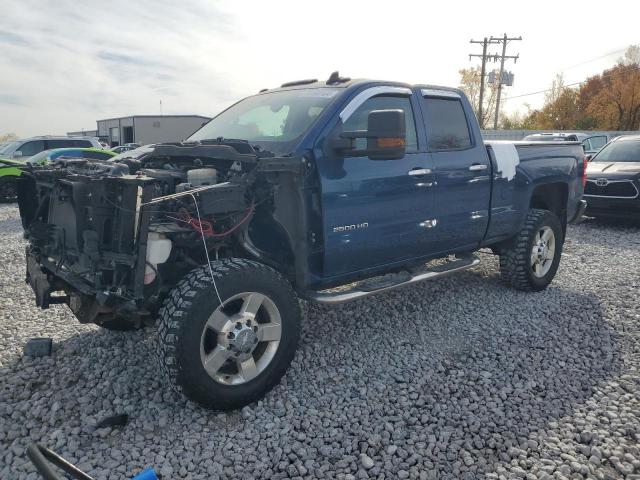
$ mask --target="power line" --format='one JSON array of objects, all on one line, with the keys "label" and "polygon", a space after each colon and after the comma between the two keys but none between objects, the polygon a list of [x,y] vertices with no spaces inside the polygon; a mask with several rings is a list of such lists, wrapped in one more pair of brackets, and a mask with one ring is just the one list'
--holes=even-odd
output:
[{"label": "power line", "polygon": [[620,53],[626,51],[628,47],[627,47],[616,50],[610,51],[610,52],[594,58],[587,60],[581,62],[564,68],[564,69],[559,70],[562,72],[574,68],[578,66],[584,65],[603,58],[609,57],[618,53]]},{"label": "power line", "polygon": [[[507,100],[523,97],[528,96],[545,93],[549,92],[553,90],[553,88],[549,88],[549,89],[533,92],[528,93],[514,96],[510,96],[505,98],[505,102]],[[585,81],[564,85],[566,87],[574,86],[586,82],[586,79]]]},{"label": "power line", "polygon": [[[505,102],[507,100],[518,98],[550,92],[555,89],[550,88],[544,90],[522,94],[505,98]],[[624,71],[620,72],[613,72],[609,74],[605,74],[601,75],[601,78],[609,78],[616,77],[628,73],[628,71]],[[585,80],[564,85],[564,87],[569,87],[579,85],[587,82],[590,79],[585,79]],[[627,66],[630,68],[637,67],[635,64]]]}]

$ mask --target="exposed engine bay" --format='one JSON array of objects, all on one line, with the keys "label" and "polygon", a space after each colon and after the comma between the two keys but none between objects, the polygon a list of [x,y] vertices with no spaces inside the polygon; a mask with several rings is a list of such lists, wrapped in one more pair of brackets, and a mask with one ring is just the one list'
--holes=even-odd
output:
[{"label": "exposed engine bay", "polygon": [[[195,267],[217,258],[253,256],[268,262],[288,265],[295,271],[293,246],[301,232],[286,219],[302,215],[289,211],[301,205],[292,178],[302,172],[300,158],[279,158],[268,152],[259,150],[243,141],[219,139],[202,144],[160,144],[142,158],[125,159],[119,162],[70,159],[43,166],[33,166],[24,172],[18,190],[20,211],[29,245],[27,249],[27,280],[35,290],[37,304],[45,309],[52,303],[67,303],[80,321],[101,323],[115,317],[129,316],[135,318],[154,313],[167,291],[183,276]],[[251,237],[267,238],[255,245]],[[258,211],[260,219],[249,228]]]}]

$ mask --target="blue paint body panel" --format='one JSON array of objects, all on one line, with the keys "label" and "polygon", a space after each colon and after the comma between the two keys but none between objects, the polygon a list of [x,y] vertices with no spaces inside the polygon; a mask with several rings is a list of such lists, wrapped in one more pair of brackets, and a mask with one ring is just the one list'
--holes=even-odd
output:
[{"label": "blue paint body panel", "polygon": [[[319,203],[318,225],[312,226],[322,237],[307,270],[306,286],[316,288],[339,284],[426,260],[494,245],[517,234],[530,207],[535,188],[559,183],[566,192],[566,218],[573,218],[582,197],[583,151],[579,143],[512,142],[521,158],[514,178],[504,178],[498,170],[494,152],[484,143],[472,108],[464,94],[456,89],[389,82],[354,81],[348,83],[305,134],[293,154],[303,156],[310,162],[315,173],[305,180],[305,201]],[[375,86],[396,86],[412,89],[411,100],[417,132],[417,148],[396,160],[372,160],[367,157],[339,157],[327,147],[327,140],[341,125],[340,113],[358,93]],[[429,148],[430,126],[425,121],[429,103],[423,101],[422,90],[431,88],[451,93],[460,98],[471,136],[471,145],[463,150],[437,151]],[[430,173],[420,176],[408,175],[411,169],[426,169]],[[485,170],[470,170],[471,165],[485,165]]]}]

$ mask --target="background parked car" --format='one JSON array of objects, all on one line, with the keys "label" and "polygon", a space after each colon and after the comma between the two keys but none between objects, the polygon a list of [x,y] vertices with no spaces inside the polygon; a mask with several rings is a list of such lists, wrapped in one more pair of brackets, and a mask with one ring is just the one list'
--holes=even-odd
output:
[{"label": "background parked car", "polygon": [[539,133],[528,135],[523,138],[523,141],[578,141],[582,142],[583,148],[586,154],[594,154],[598,151],[612,139],[606,134],[589,135],[582,133],[560,132],[551,132],[549,133]]},{"label": "background parked car", "polygon": [[11,159],[21,159],[25,160],[34,155],[43,151],[58,148],[92,148],[101,149],[100,143],[92,137],[40,136],[14,141],[9,143],[0,150],[0,157]]},{"label": "background parked car", "polygon": [[128,150],[124,151],[115,156],[111,158],[111,161],[117,162],[121,162],[124,160],[140,160],[154,150],[156,144],[151,144]]},{"label": "background parked car", "polygon": [[7,159],[0,159],[0,203],[12,202],[17,200],[17,184],[16,180],[21,173],[20,167],[24,166],[23,162]]},{"label": "background parked car", "polygon": [[116,154],[110,151],[97,148],[59,148],[41,152],[31,157],[27,161],[28,164],[42,164],[55,161],[62,158],[90,159],[97,160],[108,160],[116,156]]},{"label": "background parked car", "polygon": [[[537,141],[541,142],[554,141],[581,141],[580,134],[575,133],[557,132],[552,132],[548,133],[537,133],[528,135],[523,138],[523,141]],[[586,135],[583,136],[586,138]]]},{"label": "background parked car", "polygon": [[60,148],[41,152],[31,157],[27,161],[10,159],[0,159],[0,202],[5,203],[17,200],[17,181],[22,172],[21,168],[28,164],[42,164],[55,161],[62,158],[71,158],[101,160],[107,160],[115,156],[115,153],[98,148]]},{"label": "background parked car", "polygon": [[587,167],[587,181],[584,194],[588,203],[586,215],[598,217],[611,217],[640,219],[640,135],[619,137],[611,141],[592,158]]},{"label": "background parked car", "polygon": [[114,152],[116,154],[120,154],[120,153],[135,149],[136,147],[129,146],[125,145],[121,145],[119,146],[113,147],[110,151]]},{"label": "background parked car", "polygon": [[608,135],[594,135],[582,140],[583,147],[585,154],[589,155],[593,155],[605,146],[612,138]]}]

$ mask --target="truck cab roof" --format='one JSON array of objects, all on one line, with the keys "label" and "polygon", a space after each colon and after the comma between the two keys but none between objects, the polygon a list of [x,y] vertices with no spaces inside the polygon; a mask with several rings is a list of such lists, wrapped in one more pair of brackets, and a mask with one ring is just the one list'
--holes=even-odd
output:
[{"label": "truck cab roof", "polygon": [[368,86],[382,85],[408,88],[412,90],[421,88],[455,92],[461,95],[463,93],[460,89],[444,86],[425,84],[411,84],[404,82],[361,78],[353,79],[346,77],[338,77],[338,80],[331,80],[336,76],[338,72],[334,72],[330,78],[326,80],[310,79],[285,82],[279,87],[268,89],[267,88],[260,90],[259,94],[287,90],[301,90],[313,88],[341,88],[347,90],[353,90]]}]

